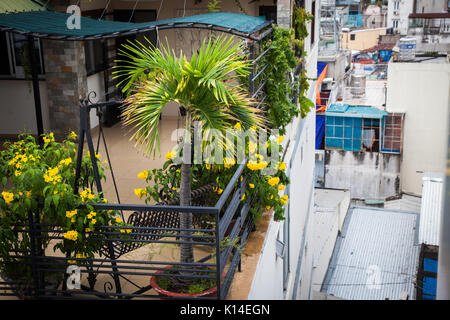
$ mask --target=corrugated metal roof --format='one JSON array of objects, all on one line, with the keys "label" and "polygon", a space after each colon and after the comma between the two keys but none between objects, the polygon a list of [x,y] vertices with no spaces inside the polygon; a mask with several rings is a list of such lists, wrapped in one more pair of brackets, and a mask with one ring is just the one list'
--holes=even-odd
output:
[{"label": "corrugated metal roof", "polygon": [[422,197],[405,194],[404,193],[400,199],[391,200],[387,201],[383,204],[385,209],[396,210],[410,211],[418,213],[420,213],[421,207],[421,198]]},{"label": "corrugated metal roof", "polygon": [[442,204],[443,200],[443,181],[444,175],[441,173],[433,173],[429,172],[424,174],[423,178],[422,201],[420,215],[419,238],[419,243],[439,246],[440,221],[443,208]]},{"label": "corrugated metal roof", "polygon": [[322,291],[344,299],[355,300],[382,300],[386,299],[397,300],[402,292],[408,292],[410,299],[415,297],[415,281],[420,247],[416,243],[416,229],[418,218],[416,213],[364,207],[354,207],[347,216],[342,234],[338,238],[332,259]]},{"label": "corrugated metal roof", "polygon": [[26,12],[29,11],[42,11],[46,10],[44,6],[40,1],[24,0],[1,0],[0,3],[0,13]]}]

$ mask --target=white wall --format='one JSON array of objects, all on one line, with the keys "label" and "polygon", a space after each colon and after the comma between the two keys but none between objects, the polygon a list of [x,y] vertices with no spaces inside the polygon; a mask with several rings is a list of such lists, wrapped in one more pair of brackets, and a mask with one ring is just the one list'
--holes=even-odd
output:
[{"label": "white wall", "polygon": [[[94,74],[87,77],[87,93],[95,92],[95,97],[91,94],[92,99],[91,100],[92,103],[103,102],[104,100],[105,89],[104,88],[104,72],[100,72]],[[90,119],[91,129],[99,125],[99,120],[95,109],[90,110]]]},{"label": "white wall", "polygon": [[[19,133],[25,132],[33,134],[37,134],[37,130],[35,108],[33,90],[31,81],[19,80],[0,80],[0,134],[9,135],[16,135]],[[39,85],[41,100],[41,106],[43,121],[44,131],[48,131],[49,123],[47,97],[47,87],[45,81],[39,81]]]},{"label": "white wall", "polygon": [[450,64],[425,62],[419,63],[408,63],[390,62],[388,69],[387,98],[387,112],[405,112],[404,136],[403,145],[403,158],[401,168],[401,181],[402,191],[419,195],[422,191],[422,172],[429,171],[445,171],[447,148],[446,144],[449,101],[450,75]]}]

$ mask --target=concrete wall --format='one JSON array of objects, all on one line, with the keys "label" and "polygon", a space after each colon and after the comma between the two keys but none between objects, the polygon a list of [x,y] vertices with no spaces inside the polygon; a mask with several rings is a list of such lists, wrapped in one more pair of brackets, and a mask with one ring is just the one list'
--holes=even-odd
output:
[{"label": "concrete wall", "polygon": [[346,189],[350,190],[351,198],[366,199],[382,199],[400,194],[400,164],[401,160],[400,155],[371,152],[357,152],[338,150],[325,150],[325,187],[329,188]]},{"label": "concrete wall", "polygon": [[447,0],[414,0],[412,1],[416,1],[416,13],[436,13],[447,12]]},{"label": "concrete wall", "polygon": [[[0,98],[1,96],[0,107],[1,112],[0,121],[0,135],[14,135],[25,132],[33,134],[37,134],[37,129],[33,90],[31,82],[23,80],[0,80]],[[47,85],[45,81],[39,81],[42,114],[44,127],[44,131],[48,131],[49,129],[48,104],[47,99]]]},{"label": "concrete wall", "polygon": [[306,237],[306,249],[302,258],[303,276],[302,283],[304,284],[299,286],[298,299],[314,299],[313,291],[320,291],[322,284],[325,279],[335,246],[336,240],[339,233],[342,229],[344,220],[347,214],[350,203],[350,191],[338,190],[316,189],[315,193],[318,199],[320,196],[316,192],[326,192],[329,197],[323,204],[321,200],[315,200],[315,207],[310,220],[310,225]]},{"label": "concrete wall", "polygon": [[[396,0],[388,0],[387,23],[387,28],[393,28],[393,21],[398,19],[398,27],[394,29],[394,32],[398,33],[402,35],[406,35],[408,31],[409,20],[408,18],[409,14],[413,12],[413,0],[401,0],[403,1]],[[394,2],[399,1],[399,9],[394,10]]]},{"label": "concrete wall", "polygon": [[401,169],[402,192],[420,195],[422,188],[422,172],[429,171],[444,171],[447,152],[446,137],[447,133],[449,101],[450,75],[450,63],[438,63],[427,62],[417,63],[408,63],[390,62],[388,69],[387,98],[387,112],[405,112],[404,136],[403,141],[403,158]]},{"label": "concrete wall", "polygon": [[[297,298],[298,287],[305,274],[309,274],[308,270],[298,266],[300,252],[304,252],[306,231],[310,225],[309,217],[313,209],[314,166],[315,134],[315,112],[313,109],[304,120],[294,119],[287,129],[284,142],[285,147],[290,139],[284,162],[288,165],[287,172],[292,182],[285,190],[289,197],[285,215],[287,219],[282,222],[271,221],[257,266],[249,294],[247,299],[290,299]],[[319,23],[316,22],[315,41],[311,48],[309,36],[305,41],[305,49],[307,49],[306,65],[307,75],[312,78],[316,78],[317,66],[318,34]],[[288,253],[283,260],[275,254],[276,238],[283,240],[288,247]],[[315,82],[312,82],[307,96],[314,101],[315,97]],[[307,12],[311,9],[311,0],[305,1]],[[316,0],[316,14],[318,16],[319,4]],[[284,281],[284,269],[288,270]]]},{"label": "concrete wall", "polygon": [[[375,28],[377,29],[354,30],[350,32],[342,33],[341,36],[341,49],[360,50],[367,49],[372,47],[378,44],[379,39],[380,35],[386,35],[386,28]],[[351,40],[351,35],[355,35],[355,40]]]}]

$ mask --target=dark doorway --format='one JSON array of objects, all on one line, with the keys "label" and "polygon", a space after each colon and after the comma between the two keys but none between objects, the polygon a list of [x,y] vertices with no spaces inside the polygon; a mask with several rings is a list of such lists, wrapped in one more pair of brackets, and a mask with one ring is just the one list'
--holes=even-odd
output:
[{"label": "dark doorway", "polygon": [[259,16],[263,16],[267,19],[265,20],[271,21],[276,24],[277,22],[277,7],[275,6],[260,6],[259,9]]}]

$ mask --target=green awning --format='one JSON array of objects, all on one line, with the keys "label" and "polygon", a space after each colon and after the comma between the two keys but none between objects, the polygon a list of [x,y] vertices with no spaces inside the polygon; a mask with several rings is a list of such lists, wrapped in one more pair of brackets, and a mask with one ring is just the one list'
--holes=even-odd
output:
[{"label": "green awning", "polygon": [[130,23],[113,21],[90,19],[92,18],[81,17],[80,29],[68,29],[66,23],[70,15],[65,13],[50,11],[35,11],[33,12],[25,12],[4,14],[0,14],[0,30],[5,31],[11,31],[38,37],[61,40],[89,40],[103,38],[113,38],[137,33],[150,31],[158,28],[159,30],[175,28],[200,28],[226,32],[235,34],[239,36],[251,38],[254,34],[272,24],[263,17],[257,17],[234,13],[213,13],[189,16],[149,22],[143,23]]},{"label": "green awning", "polygon": [[46,10],[45,6],[43,5],[41,1],[35,0],[36,1],[30,0],[1,0],[0,3],[0,14],[7,13],[25,12],[25,11],[29,12],[30,11],[42,11]]}]

